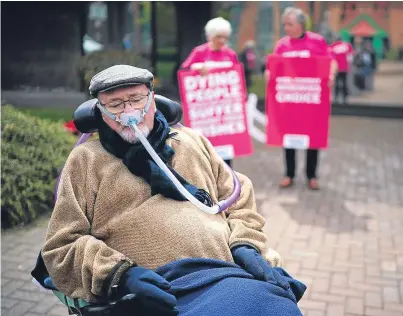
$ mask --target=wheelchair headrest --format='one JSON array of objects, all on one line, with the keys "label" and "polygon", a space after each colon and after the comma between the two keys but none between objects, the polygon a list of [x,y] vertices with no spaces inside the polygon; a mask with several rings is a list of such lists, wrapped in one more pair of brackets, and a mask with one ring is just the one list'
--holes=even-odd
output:
[{"label": "wheelchair headrest", "polygon": [[[99,111],[96,106],[98,99],[91,99],[81,104],[75,111],[73,117],[74,123],[77,129],[82,133],[92,133],[97,132],[98,129],[95,112]],[[181,107],[179,103],[160,95],[154,95],[155,100],[157,109],[164,115],[167,121],[170,126],[177,124],[181,120],[183,112]]]}]

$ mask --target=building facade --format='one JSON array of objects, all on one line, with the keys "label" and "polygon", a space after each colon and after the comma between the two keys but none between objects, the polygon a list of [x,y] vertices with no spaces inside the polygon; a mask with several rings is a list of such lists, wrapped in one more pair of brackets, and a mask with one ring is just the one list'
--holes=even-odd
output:
[{"label": "building facade", "polygon": [[234,26],[235,33],[231,44],[239,51],[247,40],[256,40],[258,51],[263,54],[271,51],[278,37],[284,35],[280,17],[285,7],[294,5],[302,9],[307,14],[309,22],[309,29],[321,33],[340,35],[343,40],[355,43],[358,38],[371,41],[378,57],[383,59],[390,50],[397,50],[403,47],[403,28],[401,22],[403,18],[403,2],[399,1],[340,1],[282,1],[278,2],[272,1],[249,1],[238,4],[232,8],[231,22]]}]

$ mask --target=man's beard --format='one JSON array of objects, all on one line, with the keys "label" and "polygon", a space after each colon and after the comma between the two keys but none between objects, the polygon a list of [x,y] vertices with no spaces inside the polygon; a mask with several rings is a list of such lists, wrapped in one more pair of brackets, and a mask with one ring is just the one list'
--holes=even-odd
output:
[{"label": "man's beard", "polygon": [[[124,127],[124,128],[119,134],[122,138],[122,139],[131,144],[135,144],[135,143],[139,142],[139,140],[135,134],[130,128],[131,127]],[[143,135],[147,138],[150,133],[150,129],[143,123],[138,126]]]}]

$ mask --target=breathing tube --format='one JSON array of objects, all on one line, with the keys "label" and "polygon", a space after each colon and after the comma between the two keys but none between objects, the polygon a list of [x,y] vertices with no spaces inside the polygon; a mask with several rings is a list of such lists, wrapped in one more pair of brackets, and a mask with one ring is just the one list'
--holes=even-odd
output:
[{"label": "breathing tube", "polygon": [[149,93],[146,106],[141,110],[135,110],[129,113],[122,112],[119,119],[116,115],[111,113],[98,103],[97,105],[100,110],[109,117],[123,125],[129,127],[145,148],[155,162],[166,174],[181,194],[190,202],[199,209],[210,214],[216,214],[222,212],[235,203],[239,196],[241,189],[241,185],[238,178],[233,170],[229,166],[225,165],[231,172],[233,176],[234,189],[231,195],[226,199],[217,203],[217,204],[211,207],[204,204],[197,199],[190,193],[187,190],[179,181],[160,158],[141,131],[137,125],[143,122],[145,117],[149,110],[152,102],[152,93]]},{"label": "breathing tube", "polygon": [[[227,209],[236,202],[240,195],[241,189],[240,181],[234,171],[226,164],[224,164],[228,171],[232,173],[233,179],[233,184],[234,188],[232,194],[224,200],[220,201],[215,205],[211,207],[207,206],[201,202],[186,190],[160,158],[141,131],[137,125],[144,121],[144,117],[149,111],[152,101],[152,94],[149,93],[147,104],[143,110],[135,110],[130,113],[122,113],[119,118],[105,109],[104,107],[97,103],[97,107],[105,114],[112,119],[130,128],[143,145],[157,165],[163,170],[173,183],[180,193],[182,193],[185,198],[200,210],[210,214],[216,214],[222,212]],[[91,135],[90,133],[83,133],[74,147],[76,147],[86,142]],[[54,195],[55,201],[57,200],[58,194],[57,193],[62,172],[59,174],[56,185]]]}]

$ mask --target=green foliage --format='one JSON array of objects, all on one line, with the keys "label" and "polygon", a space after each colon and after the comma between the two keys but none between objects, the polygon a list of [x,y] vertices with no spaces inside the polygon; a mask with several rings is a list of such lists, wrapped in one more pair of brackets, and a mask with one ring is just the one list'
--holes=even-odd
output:
[{"label": "green foliage", "polygon": [[175,63],[171,62],[158,62],[157,65],[157,70],[158,78],[160,82],[158,83],[165,82],[171,82],[173,77],[173,71],[175,67]]},{"label": "green foliage", "polygon": [[178,53],[177,48],[175,47],[164,47],[162,48],[158,48],[158,56],[170,55],[174,55]]},{"label": "green foliage", "polygon": [[122,64],[131,65],[137,67],[150,69],[147,61],[137,54],[129,51],[113,50],[105,50],[103,51],[98,51],[82,57],[79,63],[79,70],[82,77],[85,83],[86,87],[86,91],[88,91],[89,84],[92,77],[99,72],[107,68],[115,65]]},{"label": "green foliage", "polygon": [[265,99],[266,89],[266,82],[263,76],[259,75],[254,75],[252,79],[252,84],[249,90],[250,93],[252,93],[256,94],[259,99]]},{"label": "green foliage", "polygon": [[65,131],[61,121],[54,122],[25,114],[9,105],[2,106],[2,120],[1,129],[2,133],[1,156],[1,201],[2,229],[26,224],[37,218],[40,214],[51,211],[53,204],[53,191],[55,187],[56,179],[75,142],[76,138]]},{"label": "green foliage", "polygon": [[156,4],[156,13],[158,41],[158,47],[172,47],[176,45],[177,34],[176,33],[176,19],[175,8],[174,3],[170,2],[164,2],[158,1]]},{"label": "green foliage", "polygon": [[55,106],[57,107],[37,107],[17,108],[24,113],[53,121],[57,121],[61,120],[66,122],[72,120],[73,118],[73,114],[76,108],[64,107],[59,107]]},{"label": "green foliage", "polygon": [[390,49],[386,54],[385,59],[388,60],[394,61],[398,60],[398,49]]},{"label": "green foliage", "polygon": [[231,20],[231,13],[229,9],[221,8],[217,11],[216,17],[221,17],[226,20],[229,21]]},{"label": "green foliage", "polygon": [[157,60],[160,62],[175,62],[177,59],[178,51],[176,47],[166,47],[164,48],[159,48],[157,52]]}]

